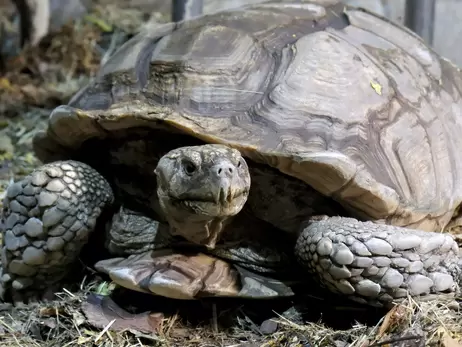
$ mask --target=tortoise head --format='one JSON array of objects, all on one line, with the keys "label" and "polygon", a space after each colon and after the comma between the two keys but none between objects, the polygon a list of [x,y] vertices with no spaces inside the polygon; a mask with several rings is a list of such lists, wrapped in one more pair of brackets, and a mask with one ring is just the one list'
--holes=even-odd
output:
[{"label": "tortoise head", "polygon": [[181,147],[169,152],[160,159],[155,170],[157,177],[157,189],[160,205],[171,228],[173,234],[180,235],[189,241],[213,249],[220,235],[233,216],[239,213],[247,200],[250,187],[250,176],[247,164],[239,151],[223,145],[203,145],[199,146]]}]

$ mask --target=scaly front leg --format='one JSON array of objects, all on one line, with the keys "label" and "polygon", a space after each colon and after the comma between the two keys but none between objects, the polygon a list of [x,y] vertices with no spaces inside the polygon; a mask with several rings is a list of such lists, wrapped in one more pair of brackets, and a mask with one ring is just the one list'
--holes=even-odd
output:
[{"label": "scaly front leg", "polygon": [[40,294],[51,285],[56,283],[64,277],[71,263],[75,262],[84,244],[95,227],[97,219],[104,208],[113,202],[113,192],[108,182],[96,171],[86,164],[74,161],[61,161],[42,166],[21,181],[14,183],[8,188],[4,204],[4,223],[1,256],[0,297],[13,295],[13,301],[23,301],[25,296],[35,296],[36,292]]},{"label": "scaly front leg", "polygon": [[447,234],[427,232],[370,222],[361,222],[353,218],[335,217],[326,218],[322,220],[313,220],[302,232],[295,246],[295,252],[298,259],[319,281],[323,285],[333,292],[346,296],[355,301],[375,306],[385,305],[396,299],[404,298],[408,295],[415,296],[426,295],[431,293],[452,292],[456,290],[456,283],[460,276],[458,246],[452,237]]}]

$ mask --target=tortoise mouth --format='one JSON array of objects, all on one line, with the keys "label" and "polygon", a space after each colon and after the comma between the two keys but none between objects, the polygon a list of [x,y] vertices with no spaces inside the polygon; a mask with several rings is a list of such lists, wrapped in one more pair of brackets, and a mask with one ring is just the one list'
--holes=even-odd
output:
[{"label": "tortoise mouth", "polygon": [[220,191],[215,197],[209,196],[187,196],[179,198],[177,197],[169,196],[169,199],[172,206],[187,210],[191,213],[199,215],[214,216],[228,216],[237,214],[240,211],[247,200],[249,192],[249,189],[241,189],[231,192],[226,192]]},{"label": "tortoise mouth", "polygon": [[225,191],[224,189],[220,189],[217,194],[202,195],[192,194],[185,194],[180,197],[169,195],[169,199],[173,202],[176,201],[180,202],[199,203],[227,204],[231,204],[237,199],[241,197],[247,197],[249,193],[249,189],[244,188],[242,189],[231,190]]}]

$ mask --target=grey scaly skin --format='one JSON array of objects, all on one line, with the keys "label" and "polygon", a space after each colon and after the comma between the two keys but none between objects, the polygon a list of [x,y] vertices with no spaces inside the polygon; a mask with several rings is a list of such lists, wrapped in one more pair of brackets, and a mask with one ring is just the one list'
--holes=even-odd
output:
[{"label": "grey scaly skin", "polygon": [[[342,217],[320,217],[307,216],[307,224],[298,235],[294,247],[295,256],[307,272],[299,277],[313,276],[328,289],[357,301],[371,305],[382,305],[410,294],[414,296],[456,290],[460,270],[457,244],[450,235],[420,231]],[[15,298],[31,290],[42,291],[50,285],[59,282],[71,263],[75,262],[82,247],[95,227],[97,219],[105,208],[113,204],[114,198],[111,186],[98,172],[86,164],[74,161],[64,161],[44,165],[22,180],[9,186],[5,202],[5,229],[3,237],[1,291],[10,291]],[[155,171],[157,178],[157,195],[171,233],[182,237],[192,243],[206,246],[212,254],[217,251],[216,245],[234,217],[241,211],[248,197],[250,186],[250,173],[246,162],[238,151],[222,145],[206,145],[174,149],[161,158]],[[245,251],[229,256],[230,262],[246,255]],[[117,249],[114,241],[108,248]],[[264,258],[260,267],[265,267]],[[123,240],[117,245],[123,247]],[[168,291],[158,290],[166,295]]]},{"label": "grey scaly skin", "polygon": [[0,280],[0,294],[4,294],[5,290],[10,288],[18,294],[29,288],[40,291],[62,279],[71,264],[75,262],[84,244],[95,227],[98,218],[104,208],[112,203],[114,199],[111,188],[105,179],[96,171],[86,164],[72,161],[63,161],[44,165],[22,180],[9,186],[4,203],[4,220],[3,245],[1,253],[2,270]]}]

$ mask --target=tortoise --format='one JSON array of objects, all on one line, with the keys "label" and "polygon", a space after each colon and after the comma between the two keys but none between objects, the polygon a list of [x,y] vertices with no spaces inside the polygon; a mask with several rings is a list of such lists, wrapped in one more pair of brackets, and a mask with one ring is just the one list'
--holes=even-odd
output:
[{"label": "tortoise", "polygon": [[92,235],[102,236],[110,256],[94,265],[122,287],[182,300],[216,296],[266,299],[293,295],[293,283],[314,280],[331,292],[370,306],[383,306],[407,296],[426,297],[457,291],[461,271],[457,244],[449,231],[457,231],[461,223],[459,208],[462,198],[462,160],[458,149],[462,148],[462,73],[452,63],[436,54],[413,32],[373,13],[331,0],[266,2],[145,29],[126,43],[104,64],[95,80],[50,114],[47,129],[34,138],[34,151],[45,164],[8,188],[5,200],[1,285],[3,297],[18,300],[39,295],[60,282]]}]

